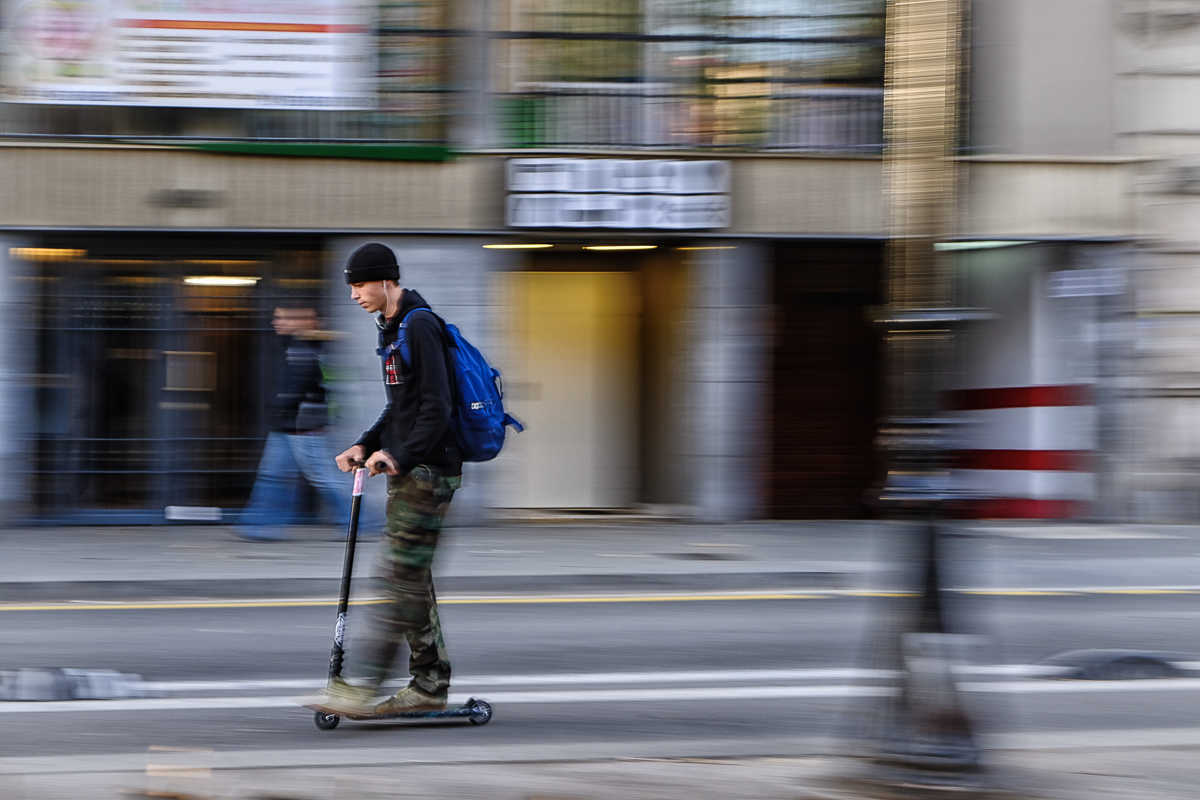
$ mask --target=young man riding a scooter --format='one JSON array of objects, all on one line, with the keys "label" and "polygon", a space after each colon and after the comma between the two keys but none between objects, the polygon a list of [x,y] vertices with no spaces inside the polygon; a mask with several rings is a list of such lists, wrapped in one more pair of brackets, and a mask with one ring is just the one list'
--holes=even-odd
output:
[{"label": "young man riding a scooter", "polygon": [[[454,493],[461,484],[462,458],[449,425],[453,408],[448,346],[441,322],[418,292],[400,287],[399,263],[390,247],[374,242],[357,249],[349,258],[344,273],[353,300],[376,317],[388,402],[378,420],[355,444],[336,457],[337,466],[345,473],[364,463],[371,475],[387,474],[387,533],[375,582],[386,603],[372,605],[371,633],[360,661],[364,683],[355,686],[337,677],[331,680],[321,707],[334,714],[363,715],[445,710],[451,670],[436,606],[431,567],[442,523]],[[373,699],[390,672],[402,641],[409,645],[411,682],[393,696],[375,705]],[[387,347],[403,336],[403,347]]]}]

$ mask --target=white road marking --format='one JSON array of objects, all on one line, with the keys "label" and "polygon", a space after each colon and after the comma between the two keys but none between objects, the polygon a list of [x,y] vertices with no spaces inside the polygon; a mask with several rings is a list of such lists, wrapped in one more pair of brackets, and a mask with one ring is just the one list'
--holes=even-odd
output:
[{"label": "white road marking", "polygon": [[0,713],[36,713],[102,711],[139,711],[229,709],[244,708],[274,708],[295,705],[294,699],[286,697],[208,697],[204,698],[153,698],[101,700],[43,701],[21,701],[0,703]]},{"label": "white road marking", "polygon": [[[780,670],[727,670],[536,674],[455,676],[455,687],[481,687],[567,685],[591,685],[677,683],[766,682],[819,680],[830,681],[847,681],[884,679],[894,676],[894,671],[856,668],[816,668]],[[199,681],[148,681],[135,685],[139,689],[149,692],[175,693],[282,689],[303,690],[323,687],[327,681],[322,679]],[[1010,665],[978,665],[957,667],[955,672],[964,675],[1007,677],[1050,677],[1061,673],[1068,668],[1054,666],[1014,664]]]},{"label": "white road marking", "polygon": [[[535,674],[529,675],[500,675],[454,676],[454,686],[476,687],[559,685],[675,683],[686,682],[748,682],[810,680],[867,680],[892,676],[892,671],[849,668],[826,668],[822,669],[650,672]],[[230,691],[265,689],[303,689],[324,687],[326,680],[299,680],[195,681],[167,682],[147,682],[137,685],[145,690],[167,692]]]},{"label": "white road marking", "polygon": [[960,691],[1014,694],[1053,693],[1104,693],[1137,692],[1190,691],[1200,690],[1200,679],[1190,678],[1163,678],[1155,679],[1104,681],[1082,680],[969,682],[958,684]]},{"label": "white road marking", "polygon": [[[866,697],[894,694],[893,687],[846,684],[818,684],[814,685],[787,685],[699,687],[503,691],[486,694],[485,699],[494,704],[516,704],[656,702]],[[299,699],[292,697],[266,696],[243,697],[193,697],[0,703],[0,713],[47,713],[65,711],[135,711],[270,708],[294,706]],[[958,684],[961,691],[1012,694],[1054,694],[1200,691],[1200,679],[1151,679],[1119,681],[1022,681],[966,682]],[[451,704],[463,703],[470,695],[461,692],[450,695]],[[307,686],[295,688],[313,688],[310,681]]]},{"label": "white road marking", "polygon": [[968,528],[972,533],[1026,539],[1055,539],[1090,540],[1113,539],[1179,539],[1184,537],[1167,533],[1083,526],[982,527]]},{"label": "white road marking", "polygon": [[[486,698],[490,703],[529,704],[607,702],[651,702],[693,700],[736,700],[878,696],[893,693],[887,688],[852,685],[819,685],[815,686],[776,686],[713,688],[680,688],[504,692],[488,694]],[[41,702],[20,701],[0,703],[0,713],[35,713],[109,711],[205,710],[292,707],[315,698],[271,697],[209,697],[205,698],[156,698],[113,700],[84,700]],[[464,693],[453,693],[449,699],[451,705],[464,703],[470,696]]]}]

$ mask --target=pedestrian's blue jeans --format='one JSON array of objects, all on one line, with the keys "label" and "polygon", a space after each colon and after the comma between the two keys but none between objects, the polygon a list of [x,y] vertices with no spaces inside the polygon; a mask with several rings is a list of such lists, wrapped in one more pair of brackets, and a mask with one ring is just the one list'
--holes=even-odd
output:
[{"label": "pedestrian's blue jeans", "polygon": [[[344,531],[349,519],[352,477],[338,470],[331,450],[325,437],[317,434],[290,434],[271,432],[268,437],[249,502],[243,513],[244,533],[253,538],[283,538],[282,527],[299,521],[296,510],[299,505],[301,487],[299,479],[302,475],[317,491],[333,520]],[[364,533],[371,529],[364,525]]]}]

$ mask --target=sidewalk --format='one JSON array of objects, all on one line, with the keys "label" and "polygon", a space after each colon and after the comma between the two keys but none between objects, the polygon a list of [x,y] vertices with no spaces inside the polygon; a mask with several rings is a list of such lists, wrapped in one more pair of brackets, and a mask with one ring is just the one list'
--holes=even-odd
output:
[{"label": "sidewalk", "polygon": [[[81,786],[88,786],[87,800],[129,800],[154,797],[236,800],[374,800],[378,798],[541,800],[862,800],[876,796],[845,780],[861,772],[863,764],[848,758],[816,753],[802,745],[796,752],[753,756],[704,755],[701,748],[694,757],[553,757],[511,761],[498,756],[475,759],[448,754],[440,758],[409,757],[397,747],[388,765],[238,768],[222,763],[221,754],[201,752],[151,752],[137,770],[88,772],[85,764],[78,771],[13,774],[0,771],[0,796],[14,800],[77,800]],[[991,752],[988,760],[992,784],[1001,790],[992,797],[1015,800],[1190,800],[1195,797],[1196,764],[1200,749],[1125,749]],[[327,751],[315,753],[327,761]]]},{"label": "sidewalk", "polygon": [[[434,569],[440,595],[702,591],[893,590],[909,587],[905,529],[889,522],[761,522],[718,525],[652,522],[618,523],[507,523],[485,528],[451,528],[445,532]],[[0,531],[0,603],[83,600],[313,598],[337,596],[344,550],[331,528],[296,527],[292,541],[244,543],[223,526],[165,526],[9,529]],[[1044,524],[991,522],[960,525],[946,543],[945,573],[950,584],[961,588],[1200,587],[1200,526]],[[378,544],[376,540],[360,541],[355,575],[365,579]],[[359,580],[355,591],[368,591],[368,581]]]},{"label": "sidewalk", "polygon": [[[802,525],[775,522],[732,525],[635,524],[506,524],[489,528],[456,528],[445,531],[435,567],[439,595],[464,594],[703,590],[710,591],[864,587],[878,570],[871,554],[882,527],[871,523],[818,523]],[[222,526],[5,530],[0,533],[0,602],[139,599],[333,597],[338,591],[345,545],[337,541],[331,528],[295,528],[293,540],[278,542],[243,542]],[[378,543],[370,539],[359,542],[355,575],[366,578]]]}]

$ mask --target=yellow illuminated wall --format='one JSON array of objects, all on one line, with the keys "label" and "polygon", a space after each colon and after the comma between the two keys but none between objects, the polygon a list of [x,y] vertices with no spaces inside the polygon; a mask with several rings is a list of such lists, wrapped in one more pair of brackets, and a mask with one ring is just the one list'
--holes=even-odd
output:
[{"label": "yellow illuminated wall", "polygon": [[514,508],[625,508],[636,502],[639,483],[639,355],[640,297],[637,273],[617,272],[515,272],[500,275],[502,363],[507,388],[506,406],[529,427],[525,433],[509,437],[504,454],[503,485],[495,498],[496,506]]}]

